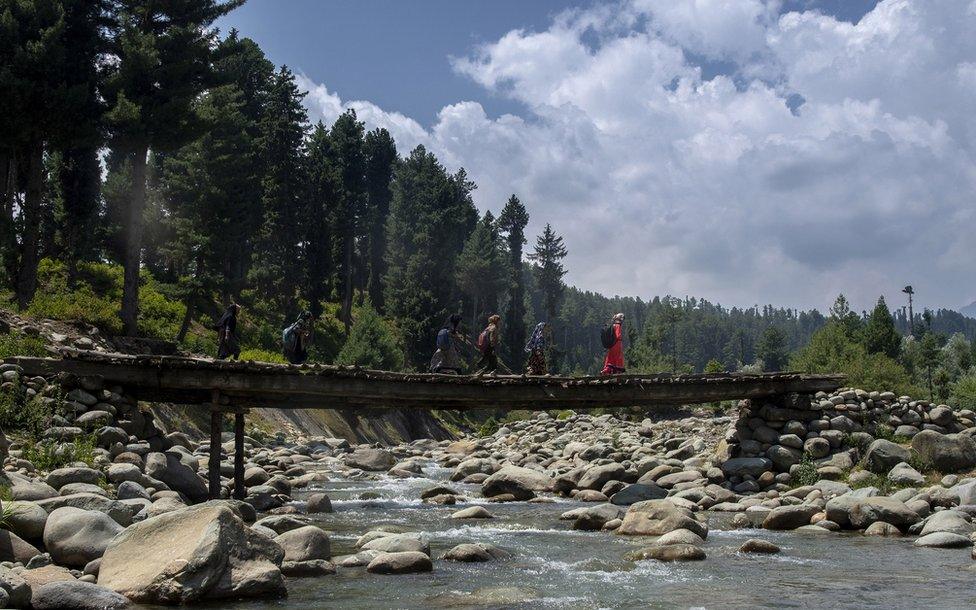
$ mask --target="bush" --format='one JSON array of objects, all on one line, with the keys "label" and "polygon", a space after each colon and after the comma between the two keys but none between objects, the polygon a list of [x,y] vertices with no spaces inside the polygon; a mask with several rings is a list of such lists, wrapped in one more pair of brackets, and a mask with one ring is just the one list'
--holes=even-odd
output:
[{"label": "bush", "polygon": [[357,365],[365,368],[381,370],[399,370],[404,367],[405,356],[394,328],[377,313],[368,302],[364,306],[359,308],[348,339],[336,358],[336,364]]},{"label": "bush", "polygon": [[249,348],[241,351],[239,359],[259,362],[276,363],[282,364],[287,363],[282,354],[263,349],[255,348]]},{"label": "bush", "polygon": [[481,438],[492,436],[501,427],[494,417],[490,417],[479,427],[478,434]]},{"label": "bush", "polygon": [[961,409],[976,409],[976,369],[972,369],[967,374],[960,377],[954,384],[950,398],[950,403],[955,407]]},{"label": "bush", "polygon": [[18,432],[30,438],[38,438],[48,426],[54,414],[54,409],[46,404],[41,397],[36,396],[29,400],[21,387],[18,385],[11,388],[6,388],[0,391],[0,429],[6,432]]},{"label": "bush", "polygon": [[59,443],[52,440],[45,440],[30,445],[25,448],[24,457],[40,470],[48,471],[63,467],[75,462],[83,462],[90,467],[94,466],[95,449],[98,441],[94,435],[87,435],[67,443]]},{"label": "bush", "polygon": [[44,340],[38,337],[15,332],[10,334],[0,335],[0,359],[16,356],[41,357],[49,355],[46,350]]},{"label": "bush", "polygon": [[812,458],[806,453],[799,464],[791,470],[791,475],[792,483],[798,486],[814,485],[821,477],[817,471],[817,467]]}]

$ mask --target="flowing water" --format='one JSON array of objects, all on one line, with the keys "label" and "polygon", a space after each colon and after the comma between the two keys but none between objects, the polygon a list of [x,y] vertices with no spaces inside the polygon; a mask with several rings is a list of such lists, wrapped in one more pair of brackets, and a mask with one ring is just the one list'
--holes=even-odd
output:
[{"label": "flowing water", "polygon": [[[238,610],[320,608],[707,608],[814,607],[961,608],[976,605],[976,576],[969,550],[917,549],[910,540],[873,538],[854,534],[811,534],[727,529],[728,515],[710,514],[706,561],[672,564],[651,561],[633,562],[622,559],[626,552],[640,545],[640,541],[601,532],[571,531],[570,522],[557,520],[560,514],[582,504],[561,500],[547,504],[523,503],[485,504],[495,520],[451,520],[449,514],[469,504],[452,506],[426,505],[418,500],[421,490],[446,481],[450,470],[431,465],[425,469],[428,479],[330,480],[296,494],[297,501],[313,491],[325,491],[331,496],[335,513],[317,515],[316,523],[331,533],[333,556],[354,553],[356,539],[371,528],[386,524],[429,534],[435,571],[426,574],[390,576],[368,574],[364,568],[340,569],[337,575],[288,580],[288,599],[220,604]],[[512,560],[470,564],[436,560],[445,550],[464,542],[488,542],[515,554]],[[747,538],[764,538],[782,547],[780,555],[743,555],[736,550]],[[452,487],[476,499],[480,488],[450,483]],[[358,499],[363,492],[376,492],[380,498],[369,500]]]}]

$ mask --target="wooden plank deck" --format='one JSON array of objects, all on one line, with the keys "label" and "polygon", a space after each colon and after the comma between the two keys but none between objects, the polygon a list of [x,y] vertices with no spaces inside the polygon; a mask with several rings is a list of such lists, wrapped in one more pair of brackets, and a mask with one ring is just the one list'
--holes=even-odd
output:
[{"label": "wooden plank deck", "polygon": [[9,357],[5,362],[17,364],[29,375],[71,374],[81,376],[97,376],[133,391],[142,400],[211,405],[215,391],[219,393],[221,404],[237,407],[306,408],[338,408],[545,409],[647,406],[703,403],[724,400],[768,397],[790,393],[811,393],[834,390],[843,384],[844,376],[796,373],[741,374],[733,373],[674,375],[666,373],[602,377],[516,376],[512,375],[464,376],[417,373],[397,373],[328,365],[287,365],[252,362],[219,361],[171,356],[128,355],[70,350],[60,358]]}]

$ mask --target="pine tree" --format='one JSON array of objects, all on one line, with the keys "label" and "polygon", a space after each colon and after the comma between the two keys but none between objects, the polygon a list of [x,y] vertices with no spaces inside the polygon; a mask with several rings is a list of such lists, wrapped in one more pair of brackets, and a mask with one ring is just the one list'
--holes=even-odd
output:
[{"label": "pine tree", "polygon": [[756,349],[757,356],[762,362],[766,371],[779,371],[783,369],[787,363],[786,340],[784,333],[777,326],[770,326],[763,333],[757,344]]},{"label": "pine tree", "polygon": [[865,346],[869,353],[883,353],[892,358],[897,358],[900,354],[902,337],[895,327],[893,318],[886,304],[884,297],[882,296],[869,316],[862,332]]},{"label": "pine tree", "polygon": [[366,203],[368,208],[365,217],[366,256],[368,261],[367,293],[378,312],[383,312],[385,308],[383,299],[382,278],[385,273],[386,224],[389,214],[392,195],[392,177],[398,158],[394,140],[386,129],[378,128],[366,134],[364,142]]},{"label": "pine tree", "polygon": [[568,253],[561,236],[556,235],[548,222],[542,234],[538,237],[534,252],[528,256],[534,263],[533,270],[538,284],[544,296],[544,309],[548,320],[555,320],[561,303],[565,287],[562,279],[566,273],[562,261]]},{"label": "pine tree", "polygon": [[354,289],[354,277],[356,266],[355,254],[365,202],[365,160],[363,146],[364,124],[358,121],[354,110],[347,110],[337,119],[330,130],[331,150],[331,163],[338,178],[337,216],[334,223],[335,237],[341,247],[337,259],[341,280],[339,290],[342,301],[341,317],[348,333],[351,325],[351,312]]},{"label": "pine tree", "polygon": [[302,233],[299,229],[306,220],[307,171],[306,154],[307,112],[301,102],[305,94],[299,91],[292,72],[284,65],[275,75],[270,92],[267,112],[262,128],[260,148],[265,170],[262,186],[263,223],[255,247],[251,278],[260,298],[273,308],[272,319],[279,322],[296,315],[299,289],[302,279],[303,254]]},{"label": "pine tree", "polygon": [[419,145],[397,166],[394,176],[390,215],[387,224],[386,272],[383,281],[387,314],[398,319],[405,336],[409,362],[415,367],[428,358],[436,329],[446,318],[449,309],[453,309],[455,260],[477,221],[476,212],[469,193],[475,186],[468,181],[463,170],[452,176],[447,174],[434,155]]},{"label": "pine tree", "polygon": [[336,358],[336,363],[343,365],[357,365],[364,368],[382,370],[398,370],[403,367],[404,359],[403,351],[388,323],[375,310],[367,300],[358,310],[355,321],[351,329],[348,339]]},{"label": "pine tree", "polygon": [[525,290],[523,274],[523,247],[526,243],[524,230],[529,220],[529,213],[514,193],[509,199],[500,214],[498,222],[500,230],[504,233],[507,247],[509,279],[508,283],[509,299],[503,328],[504,342],[503,348],[510,362],[516,362],[527,339],[527,331],[525,319]]},{"label": "pine tree", "polygon": [[499,247],[497,231],[494,219],[490,212],[486,212],[484,216],[470,236],[457,260],[455,279],[457,286],[468,302],[472,330],[482,328],[486,316],[493,314],[497,305],[497,295],[503,286],[504,278],[501,253]]},{"label": "pine tree", "polygon": [[309,140],[308,167],[309,172],[307,205],[309,209],[306,230],[307,236],[306,271],[307,275],[306,292],[313,316],[317,317],[323,312],[323,302],[330,296],[335,280],[333,241],[340,187],[340,178],[332,161],[332,143],[328,130],[320,120],[316,125]]},{"label": "pine tree", "polygon": [[200,131],[200,122],[193,106],[210,82],[215,31],[209,27],[216,19],[242,4],[244,0],[173,0],[169,2],[157,2],[153,0],[118,0],[118,28],[113,50],[118,59],[112,74],[106,79],[105,96],[110,108],[106,116],[111,132],[112,146],[129,160],[131,173],[122,226],[125,238],[123,295],[121,314],[125,333],[132,335],[137,333],[139,278],[146,193],[148,150],[174,150],[195,136]]}]

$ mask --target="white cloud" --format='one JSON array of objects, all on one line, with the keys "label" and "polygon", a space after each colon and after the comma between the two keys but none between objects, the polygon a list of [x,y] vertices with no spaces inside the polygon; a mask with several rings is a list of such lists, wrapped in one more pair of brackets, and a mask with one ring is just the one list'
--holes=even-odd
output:
[{"label": "white cloud", "polygon": [[[571,283],[610,294],[691,294],[738,305],[768,302],[796,306],[827,306],[841,290],[865,308],[882,292],[896,299],[899,287],[912,282],[926,305],[957,306],[974,300],[976,288],[958,277],[976,278],[976,120],[972,101],[976,86],[976,5],[970,0],[885,0],[855,25],[813,12],[778,14],[779,2],[752,0],[637,0],[559,15],[545,32],[513,31],[453,62],[456,70],[491,91],[520,101],[527,109],[523,116],[488,117],[479,102],[462,101],[443,108],[430,128],[364,101],[345,102],[321,85],[303,81],[312,115],[329,121],[350,106],[371,126],[388,127],[403,152],[422,142],[452,168],[464,166],[480,187],[475,194],[479,206],[497,211],[513,191],[528,205],[534,232],[548,221],[567,239]],[[735,63],[733,73],[704,80],[692,56]],[[792,93],[805,101],[795,114],[786,103]]]}]

